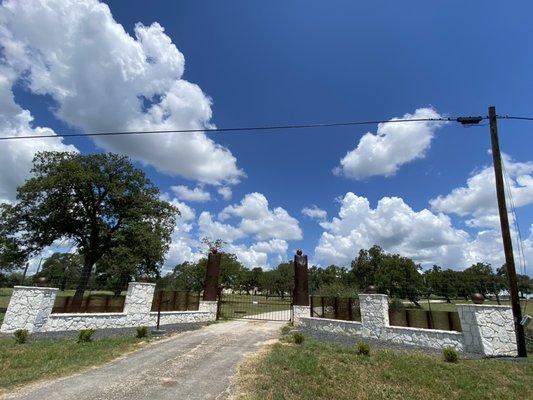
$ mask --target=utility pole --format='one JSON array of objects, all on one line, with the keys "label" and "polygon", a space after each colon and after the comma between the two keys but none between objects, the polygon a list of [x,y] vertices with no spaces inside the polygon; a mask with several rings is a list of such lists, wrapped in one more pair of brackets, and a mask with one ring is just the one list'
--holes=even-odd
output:
[{"label": "utility pole", "polygon": [[497,117],[495,107],[492,106],[488,108],[489,115],[492,151],[498,205],[501,229],[506,265],[512,309],[513,314],[518,354],[519,357],[527,357],[525,340],[524,327],[521,323],[522,315],[519,299],[515,266],[508,217],[503,178],[501,156],[499,144],[497,125]]}]

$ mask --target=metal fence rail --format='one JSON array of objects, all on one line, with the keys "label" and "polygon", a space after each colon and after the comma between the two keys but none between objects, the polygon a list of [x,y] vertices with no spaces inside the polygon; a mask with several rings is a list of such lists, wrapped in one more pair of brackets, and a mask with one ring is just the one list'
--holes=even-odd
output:
[{"label": "metal fence rail", "polygon": [[99,295],[91,295],[84,297],[80,307],[76,307],[72,305],[74,295],[68,296],[57,296],[51,313],[95,313],[118,312],[122,312],[124,307],[125,297],[124,295],[117,296],[111,295],[97,294]]},{"label": "metal fence rail", "polygon": [[389,310],[389,318],[391,326],[399,326],[419,328],[430,329],[448,330],[461,332],[461,326],[458,312],[452,311],[433,311],[413,309],[403,309],[399,310]]},{"label": "metal fence rail", "polygon": [[187,291],[179,291],[157,290],[154,294],[151,311],[196,311],[199,309],[200,293]]},{"label": "metal fence rail", "polygon": [[310,302],[311,316],[316,317],[334,319],[353,321],[361,321],[361,316],[359,299],[355,298],[326,297],[324,296],[310,296]]}]

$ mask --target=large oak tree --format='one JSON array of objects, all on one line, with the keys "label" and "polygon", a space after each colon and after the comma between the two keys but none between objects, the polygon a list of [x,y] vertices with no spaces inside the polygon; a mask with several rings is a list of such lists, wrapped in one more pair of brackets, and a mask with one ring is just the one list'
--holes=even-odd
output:
[{"label": "large oak tree", "polygon": [[32,177],[17,189],[17,203],[0,205],[0,242],[1,260],[5,267],[20,265],[46,247],[61,239],[65,239],[75,242],[78,252],[84,259],[80,278],[73,301],[74,305],[81,303],[93,266],[103,258],[107,262],[116,255],[128,254],[128,261],[148,273],[158,271],[170,244],[170,238],[179,210],[160,198],[159,189],[145,176],[144,172],[134,167],[128,157],[109,153],[84,155],[70,152],[43,152],[37,154],[33,161]]}]

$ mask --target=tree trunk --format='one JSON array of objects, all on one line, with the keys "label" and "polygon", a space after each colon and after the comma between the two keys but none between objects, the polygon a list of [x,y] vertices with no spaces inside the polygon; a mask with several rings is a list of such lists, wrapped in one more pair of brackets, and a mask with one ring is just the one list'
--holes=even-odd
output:
[{"label": "tree trunk", "polygon": [[84,293],[87,287],[91,273],[92,268],[94,264],[91,257],[85,256],[83,268],[81,272],[80,280],[76,289],[76,291],[72,300],[71,306],[73,311],[79,311],[81,308]]}]

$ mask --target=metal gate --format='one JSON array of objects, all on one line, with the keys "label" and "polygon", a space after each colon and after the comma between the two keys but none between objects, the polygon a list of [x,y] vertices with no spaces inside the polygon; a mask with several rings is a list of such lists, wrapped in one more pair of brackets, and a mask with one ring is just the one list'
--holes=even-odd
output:
[{"label": "metal gate", "polygon": [[265,295],[261,294],[255,295],[228,293],[223,293],[219,295],[218,314],[218,318],[223,319],[230,319],[234,318],[255,320],[288,321],[292,320],[292,300],[290,296],[280,297],[282,296]]}]

